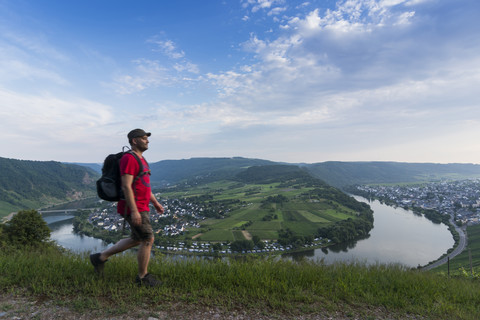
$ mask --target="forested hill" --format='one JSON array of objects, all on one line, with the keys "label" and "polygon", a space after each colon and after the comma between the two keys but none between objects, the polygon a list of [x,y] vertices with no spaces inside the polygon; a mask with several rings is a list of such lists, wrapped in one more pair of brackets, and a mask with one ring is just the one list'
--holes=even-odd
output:
[{"label": "forested hill", "polygon": [[177,160],[165,160],[149,164],[152,172],[151,180],[153,186],[158,185],[164,185],[168,183],[172,184],[187,180],[191,181],[194,180],[203,183],[226,179],[230,179],[240,172],[251,166],[269,165],[277,163],[268,160],[252,159],[237,157],[231,158],[197,158]]},{"label": "forested hill", "polygon": [[0,217],[21,209],[26,209],[37,208],[47,204],[69,200],[72,200],[95,194],[95,181],[98,177],[98,174],[92,170],[82,166],[71,164],[63,164],[59,162],[51,161],[33,161],[9,159],[0,157]]},{"label": "forested hill", "polygon": [[273,164],[275,165],[253,166],[248,168],[238,173],[234,179],[245,183],[264,184],[279,182],[285,182],[294,180],[298,183],[309,183],[317,185],[325,185],[325,183],[319,179],[312,176],[306,169],[293,165],[287,165]]},{"label": "forested hill", "polygon": [[343,187],[358,184],[387,183],[410,183],[426,181],[437,181],[441,179],[457,179],[480,178],[480,165],[474,164],[445,164],[423,163],[380,162],[344,162],[332,161],[328,162],[318,163],[304,166],[315,176],[323,180],[332,186]]}]

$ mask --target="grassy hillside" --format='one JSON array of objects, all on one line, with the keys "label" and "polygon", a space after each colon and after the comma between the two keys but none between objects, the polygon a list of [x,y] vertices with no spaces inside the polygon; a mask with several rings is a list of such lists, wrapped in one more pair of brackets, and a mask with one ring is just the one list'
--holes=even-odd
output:
[{"label": "grassy hillside", "polygon": [[[398,266],[376,265],[372,266],[339,264],[328,265],[306,261],[300,262],[272,259],[219,259],[215,260],[197,259],[173,259],[157,254],[150,262],[150,271],[163,281],[163,286],[153,289],[137,287],[134,283],[137,267],[135,254],[126,254],[113,257],[106,264],[104,277],[96,277],[87,255],[62,254],[54,250],[36,250],[32,252],[11,251],[0,251],[0,310],[9,318],[29,318],[32,314],[45,319],[60,314],[65,318],[72,319],[87,314],[89,319],[119,318],[127,315],[133,318],[234,319],[434,319],[478,319],[480,315],[480,282],[466,278],[450,278],[437,274],[406,270]],[[18,306],[10,302],[14,297],[35,301],[33,310],[25,302]],[[52,313],[43,312],[45,302],[52,309]]]},{"label": "grassy hillside", "polygon": [[95,180],[98,175],[93,171],[79,165],[67,164],[51,161],[46,162],[42,161],[30,161],[0,158],[0,217],[5,216],[12,212],[22,209],[37,208],[49,204],[73,200],[90,195],[94,194]]}]

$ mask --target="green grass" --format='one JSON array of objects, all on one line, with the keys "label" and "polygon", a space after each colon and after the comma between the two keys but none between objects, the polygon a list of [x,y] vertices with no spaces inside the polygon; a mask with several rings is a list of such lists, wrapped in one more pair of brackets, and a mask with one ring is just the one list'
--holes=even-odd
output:
[{"label": "green grass", "polygon": [[234,234],[234,240],[245,240],[245,236],[243,234],[241,230],[234,230],[235,231],[232,231],[233,236]]},{"label": "green grass", "polygon": [[255,221],[251,226],[246,229],[250,230],[280,230],[282,227],[282,225],[280,221],[273,220],[271,221]]},{"label": "green grass", "polygon": [[278,232],[270,230],[252,229],[250,229],[248,230],[252,237],[256,235],[257,236],[261,239],[271,240],[278,239]]},{"label": "green grass", "polygon": [[306,219],[311,222],[316,223],[329,223],[330,221],[326,219],[308,211],[301,210],[297,211]]},{"label": "green grass", "polygon": [[228,241],[232,241],[236,240],[231,230],[216,229],[214,230],[208,231],[202,234],[201,236],[201,240],[204,241],[216,241],[216,239],[227,239]]},{"label": "green grass", "polygon": [[8,203],[3,201],[0,201],[0,222],[1,222],[3,218],[7,217],[10,213],[18,211],[18,207],[15,207]]},{"label": "green grass", "polygon": [[154,289],[139,288],[134,283],[137,265],[135,256],[129,253],[112,257],[106,264],[104,277],[96,277],[87,255],[62,254],[55,250],[38,250],[30,252],[13,251],[0,253],[0,290],[4,293],[19,294],[62,302],[80,312],[106,316],[105,312],[115,315],[126,313],[131,309],[154,310],[184,307],[186,311],[198,308],[216,308],[232,312],[236,310],[264,312],[281,318],[299,316],[307,317],[316,314],[337,314],[351,315],[347,318],[374,319],[376,313],[383,312],[387,319],[401,319],[416,316],[432,319],[478,319],[480,315],[480,281],[466,278],[449,278],[438,273],[414,271],[394,265],[387,266],[383,265],[341,264],[326,265],[319,262],[304,261],[300,262],[271,258],[206,260],[202,259],[170,259],[160,255],[152,258],[149,271],[162,279],[165,285]]}]

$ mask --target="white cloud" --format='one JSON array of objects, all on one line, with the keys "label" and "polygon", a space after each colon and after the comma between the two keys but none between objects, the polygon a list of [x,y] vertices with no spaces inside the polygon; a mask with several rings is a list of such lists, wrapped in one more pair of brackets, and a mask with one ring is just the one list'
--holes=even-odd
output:
[{"label": "white cloud", "polygon": [[170,40],[158,40],[156,36],[147,40],[147,43],[153,43],[158,47],[153,51],[159,51],[175,61],[171,64],[167,61],[162,60],[142,58],[131,61],[135,70],[120,73],[123,73],[114,77],[112,84],[105,84],[105,86],[114,88],[117,93],[124,95],[136,93],[149,89],[163,87],[170,87],[174,85],[187,86],[190,81],[198,81],[182,74],[187,73],[200,74],[199,66],[189,61],[185,58],[185,52],[178,49],[175,43]]},{"label": "white cloud", "polygon": [[[101,141],[105,142],[105,137],[113,133],[108,131],[116,126],[110,126],[118,119],[110,106],[81,98],[76,98],[61,99],[50,94],[36,95],[29,95],[6,90],[0,88],[0,130],[3,140],[3,149],[2,156],[16,158],[22,155],[24,159],[44,160],[79,159],[83,158],[87,160],[92,158],[88,153],[96,154],[100,149]],[[82,145],[91,146],[82,149]],[[88,141],[86,137],[91,137]]]},{"label": "white cloud", "polygon": [[112,85],[119,94],[130,94],[161,85],[170,85],[173,81],[166,68],[161,66],[159,62],[145,59],[134,60],[133,62],[136,67],[135,74],[133,75],[123,75],[116,77]]},{"label": "white cloud", "polygon": [[36,80],[43,81],[52,82],[57,85],[63,85],[61,86],[69,85],[69,81],[56,72],[50,69],[37,67],[37,66],[26,61],[22,61],[15,58],[11,56],[6,58],[4,57],[0,59],[0,82],[3,82],[4,84],[13,82],[17,80],[27,80],[32,81]]},{"label": "white cloud", "polygon": [[415,15],[415,12],[406,12],[402,14],[398,17],[397,23],[396,21],[395,25],[407,25],[411,22],[411,18]]},{"label": "white cloud", "polygon": [[167,56],[173,59],[180,59],[184,57],[185,56],[185,52],[177,48],[176,44],[173,41],[169,40],[159,40],[154,37],[146,41],[149,43],[152,43],[158,46],[155,50],[161,52]]},{"label": "white cloud", "polygon": [[4,45],[15,47],[24,55],[28,55],[47,58],[50,60],[61,61],[68,61],[69,59],[66,55],[51,45],[43,34],[36,29],[34,34],[21,34],[17,31],[13,32],[7,30],[9,29],[0,28],[0,38],[5,41]]},{"label": "white cloud", "polygon": [[409,6],[413,6],[425,3],[436,1],[437,0],[409,0],[405,2],[405,5]]},{"label": "white cloud", "polygon": [[54,48],[45,41],[42,36],[29,37],[24,35],[19,35],[0,28],[0,83],[7,85],[15,82],[19,80],[34,81],[42,81],[42,85],[46,82],[62,86],[69,85],[69,81],[57,71],[56,64],[69,62],[68,58],[58,50]]},{"label": "white cloud", "polygon": [[269,17],[270,16],[274,15],[278,15],[281,14],[281,13],[286,11],[288,9],[285,7],[276,7],[274,8],[268,12]]},{"label": "white cloud", "polygon": [[[243,2],[242,6],[247,9],[250,5],[252,7],[251,10],[254,14],[255,13],[261,10],[267,10],[271,8],[275,5],[278,4],[280,5],[285,3],[285,0],[248,0]],[[274,9],[269,11],[269,14],[275,14],[278,10],[283,11],[285,10],[283,9],[278,9]]]},{"label": "white cloud", "polygon": [[188,72],[197,74],[201,71],[199,71],[199,67],[197,65],[190,62],[185,62],[181,63],[177,63],[172,67],[179,72],[187,71]]}]

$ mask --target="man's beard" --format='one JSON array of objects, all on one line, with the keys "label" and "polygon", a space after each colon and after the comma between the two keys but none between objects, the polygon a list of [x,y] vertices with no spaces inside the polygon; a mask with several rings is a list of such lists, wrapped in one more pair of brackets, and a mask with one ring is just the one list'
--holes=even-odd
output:
[{"label": "man's beard", "polygon": [[144,145],[139,145],[138,147],[137,145],[137,149],[141,152],[145,152],[144,151],[148,150],[148,146]]}]

